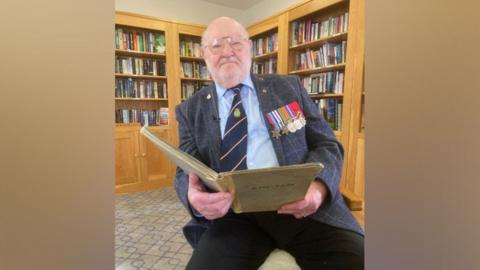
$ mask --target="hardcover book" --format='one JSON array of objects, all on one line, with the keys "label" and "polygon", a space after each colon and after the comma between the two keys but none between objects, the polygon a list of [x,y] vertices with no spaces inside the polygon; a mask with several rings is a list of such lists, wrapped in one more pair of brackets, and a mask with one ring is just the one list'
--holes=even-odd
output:
[{"label": "hardcover book", "polygon": [[307,191],[310,184],[323,168],[322,163],[309,163],[270,168],[243,170],[217,173],[213,170],[192,156],[171,145],[163,139],[158,137],[145,126],[141,128],[140,132],[162,151],[165,155],[177,164],[186,174],[195,173],[207,187],[215,191],[230,192],[234,197],[232,208],[235,213],[255,212],[266,211],[275,211],[285,204],[303,199]]}]

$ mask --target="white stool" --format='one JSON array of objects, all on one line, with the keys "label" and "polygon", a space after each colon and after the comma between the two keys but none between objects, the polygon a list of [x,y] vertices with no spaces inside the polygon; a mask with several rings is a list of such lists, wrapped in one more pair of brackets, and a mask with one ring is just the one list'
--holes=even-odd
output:
[{"label": "white stool", "polygon": [[301,270],[301,269],[297,264],[293,256],[291,255],[287,252],[283,250],[278,249],[274,249],[267,258],[265,262],[260,266],[259,270]]}]

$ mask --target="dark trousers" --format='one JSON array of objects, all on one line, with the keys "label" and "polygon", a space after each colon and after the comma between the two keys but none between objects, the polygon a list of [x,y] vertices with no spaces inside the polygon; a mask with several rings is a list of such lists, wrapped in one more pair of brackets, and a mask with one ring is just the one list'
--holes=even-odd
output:
[{"label": "dark trousers", "polygon": [[349,270],[364,269],[364,237],[354,232],[337,228],[321,223],[310,218],[296,219],[290,215],[280,215],[273,212],[264,212],[262,213],[238,214],[229,213],[225,217],[215,220],[211,226],[202,236],[188,264],[186,269],[258,269],[273,249],[278,248],[285,250],[295,257],[297,264],[303,269],[336,269]]}]

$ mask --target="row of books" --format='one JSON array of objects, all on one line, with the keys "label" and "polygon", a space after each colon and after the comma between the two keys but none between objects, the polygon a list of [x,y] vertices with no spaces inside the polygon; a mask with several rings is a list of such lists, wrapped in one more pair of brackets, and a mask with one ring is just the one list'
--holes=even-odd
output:
[{"label": "row of books", "polygon": [[323,67],[331,65],[344,63],[346,58],[346,51],[347,43],[345,40],[340,43],[326,43],[321,46],[318,50],[306,49],[306,52],[297,53],[295,57],[295,68],[298,70],[310,69],[314,68]]},{"label": "row of books", "polygon": [[137,79],[127,78],[115,78],[115,97],[120,98],[167,98],[167,89],[165,81],[157,81]]},{"label": "row of books", "polygon": [[186,99],[192,96],[193,96],[193,94],[202,88],[211,84],[213,83],[211,82],[203,82],[185,81],[187,82],[182,82],[182,95],[181,93],[182,99]]},{"label": "row of books", "polygon": [[209,73],[206,64],[193,61],[194,62],[181,62],[180,68],[181,76],[181,77],[188,78],[194,78],[209,79]]},{"label": "row of books", "polygon": [[120,56],[116,56],[115,65],[115,73],[134,75],[144,75],[161,76],[165,76],[166,72],[166,64],[164,60],[158,59],[151,59],[130,57]]},{"label": "row of books", "polygon": [[149,126],[168,125],[168,115],[169,115],[167,107],[163,107],[156,110],[151,110],[129,109],[120,109],[116,110],[115,118],[117,123],[128,124],[139,124]]},{"label": "row of books", "polygon": [[306,77],[302,77],[303,84],[305,88],[309,94],[328,93],[343,94],[344,76],[344,71],[332,71],[330,72],[326,72],[314,74]]},{"label": "row of books", "polygon": [[254,39],[252,43],[252,54],[253,56],[257,56],[273,52],[278,50],[278,33],[274,33],[269,36],[263,37],[258,39]]},{"label": "row of books", "polygon": [[191,57],[201,57],[200,50],[201,46],[200,42],[198,42],[191,40],[184,40],[180,41],[180,56]]},{"label": "row of books", "polygon": [[277,58],[271,58],[267,60],[262,62],[255,61],[252,65],[252,73],[259,74],[275,74],[277,71]]},{"label": "row of books", "polygon": [[291,27],[292,31],[291,40],[291,45],[293,46],[333,35],[340,33],[347,32],[348,24],[348,11],[342,15],[332,16],[324,20],[313,20],[311,19],[303,21],[296,21],[292,22]]},{"label": "row of books", "polygon": [[342,126],[342,117],[343,101],[340,99],[333,99],[322,99],[313,101],[317,104],[320,113],[333,130],[341,130]]},{"label": "row of books", "polygon": [[163,33],[146,31],[130,30],[119,28],[115,29],[115,43],[116,49],[126,50],[130,50],[142,52],[150,52],[165,53],[165,37]]}]

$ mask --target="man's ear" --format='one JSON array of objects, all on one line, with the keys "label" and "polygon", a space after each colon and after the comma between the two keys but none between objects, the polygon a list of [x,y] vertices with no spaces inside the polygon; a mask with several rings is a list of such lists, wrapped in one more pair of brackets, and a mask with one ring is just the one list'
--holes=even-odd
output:
[{"label": "man's ear", "polygon": [[202,46],[200,49],[200,55],[203,59],[205,55],[204,53],[204,49]]}]

